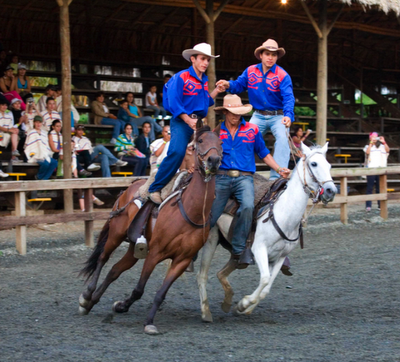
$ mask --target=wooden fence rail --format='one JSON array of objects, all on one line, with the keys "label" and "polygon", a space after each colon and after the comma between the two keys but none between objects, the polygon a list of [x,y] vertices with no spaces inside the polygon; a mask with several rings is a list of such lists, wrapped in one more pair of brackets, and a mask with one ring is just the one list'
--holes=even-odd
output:
[{"label": "wooden fence rail", "polygon": [[[64,223],[74,221],[85,221],[85,244],[90,247],[94,247],[93,230],[94,220],[107,220],[109,213],[104,211],[93,211],[93,200],[92,202],[93,189],[100,188],[127,188],[132,182],[134,178],[92,178],[88,179],[73,179],[67,180],[63,179],[44,181],[18,181],[0,182],[0,192],[11,192],[15,193],[15,206],[16,216],[8,216],[0,218],[0,228],[11,227],[16,227],[16,248],[20,254],[26,255],[26,227],[29,225],[43,223]],[[369,169],[365,168],[331,169],[332,178],[340,180],[340,194],[336,196],[332,204],[340,204],[341,212],[341,220],[344,224],[348,224],[348,204],[369,201],[381,200],[381,217],[387,219],[388,215],[387,206],[387,200],[400,200],[400,193],[387,193],[387,175],[400,174],[400,166],[393,167]],[[26,216],[26,192],[42,190],[66,190],[80,189],[84,190],[85,196],[85,212],[81,213],[69,213],[49,214],[37,216]],[[370,175],[380,175],[380,194],[364,195],[349,196],[347,191],[348,177],[354,177],[367,176]],[[268,176],[270,172],[258,172],[263,175]]]}]

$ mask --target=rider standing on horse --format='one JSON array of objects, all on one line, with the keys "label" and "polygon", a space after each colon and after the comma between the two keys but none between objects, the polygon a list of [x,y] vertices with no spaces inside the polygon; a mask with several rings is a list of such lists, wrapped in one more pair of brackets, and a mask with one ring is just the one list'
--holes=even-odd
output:
[{"label": "rider standing on horse", "polygon": [[[254,55],[261,63],[248,67],[236,81],[219,80],[215,85],[229,89],[229,93],[239,94],[247,90],[248,92],[249,100],[255,111],[250,119],[250,123],[256,124],[264,137],[269,128],[275,138],[274,152],[274,156],[277,162],[283,167],[287,167],[290,159],[290,150],[285,128],[290,126],[294,118],[294,108],[295,100],[291,78],[285,70],[276,64],[277,60],[285,55],[285,50],[279,47],[276,41],[269,39],[254,51]],[[276,179],[280,176],[272,169],[270,179]]]},{"label": "rider standing on horse", "polygon": [[163,107],[173,115],[170,123],[171,129],[171,137],[170,144],[166,158],[162,162],[156,175],[155,180],[149,188],[150,198],[153,202],[158,204],[162,202],[161,195],[162,188],[168,184],[180,166],[184,158],[187,146],[194,131],[198,120],[206,117],[209,107],[215,104],[213,100],[219,92],[216,88],[210,95],[208,91],[208,78],[205,74],[210,62],[211,58],[217,58],[218,56],[211,55],[211,46],[206,43],[199,43],[192,49],[185,49],[182,54],[183,58],[192,63],[191,67],[176,74],[165,84],[163,92]]},{"label": "rider standing on horse", "polygon": [[256,170],[254,153],[256,153],[261,160],[279,175],[287,178],[290,172],[287,168],[280,167],[267,149],[261,133],[257,125],[246,122],[241,116],[248,113],[252,110],[251,104],[243,105],[239,96],[227,94],[224,98],[223,107],[216,107],[215,111],[223,110],[226,119],[216,129],[222,142],[223,154],[222,162],[216,177],[216,195],[211,212],[211,228],[215,225],[222,213],[230,197],[234,196],[239,201],[238,218],[233,232],[232,245],[233,258],[238,260],[238,265],[246,266],[251,262],[244,252],[247,237],[251,229],[254,205],[254,192],[253,175]]}]

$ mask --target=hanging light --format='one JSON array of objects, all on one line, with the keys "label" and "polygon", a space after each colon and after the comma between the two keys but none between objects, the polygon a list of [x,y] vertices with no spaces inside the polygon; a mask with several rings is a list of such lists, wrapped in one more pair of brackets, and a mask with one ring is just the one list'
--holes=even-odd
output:
[{"label": "hanging light", "polygon": [[281,0],[282,5],[283,4],[286,4],[287,2],[287,0]]}]

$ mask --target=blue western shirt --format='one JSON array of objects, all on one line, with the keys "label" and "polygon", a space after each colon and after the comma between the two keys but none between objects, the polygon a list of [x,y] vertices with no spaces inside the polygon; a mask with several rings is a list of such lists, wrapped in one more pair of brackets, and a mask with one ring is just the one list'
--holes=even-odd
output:
[{"label": "blue western shirt", "polygon": [[222,161],[220,169],[225,170],[229,170],[231,169],[254,173],[256,170],[254,153],[256,153],[261,160],[271,152],[266,147],[261,132],[259,132],[258,126],[247,122],[242,118],[238,130],[233,140],[229,131],[226,127],[224,121],[221,125],[220,136],[219,136],[222,141],[223,155]]},{"label": "blue western shirt", "polygon": [[236,94],[241,93],[248,89],[249,100],[255,110],[283,110],[285,116],[290,117],[294,122],[294,110],[295,100],[293,92],[293,88],[291,79],[287,72],[282,68],[275,64],[270,70],[263,74],[261,63],[248,67],[236,81],[229,81],[230,85],[228,92]]},{"label": "blue western shirt", "polygon": [[196,114],[203,119],[208,114],[208,108],[215,103],[209,94],[208,89],[208,78],[204,73],[201,80],[198,78],[192,66],[191,67],[176,74],[165,84],[163,91],[163,107],[172,114],[174,118],[178,118],[182,114]]}]

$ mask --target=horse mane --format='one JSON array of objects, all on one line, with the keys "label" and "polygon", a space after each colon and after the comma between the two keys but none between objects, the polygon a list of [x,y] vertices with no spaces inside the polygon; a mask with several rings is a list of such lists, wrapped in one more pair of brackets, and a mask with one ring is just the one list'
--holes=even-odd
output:
[{"label": "horse mane", "polygon": [[204,133],[212,131],[211,130],[211,128],[209,126],[205,125],[200,128],[196,129],[195,136],[195,142],[197,143],[199,139]]}]

